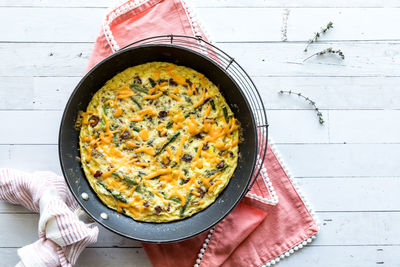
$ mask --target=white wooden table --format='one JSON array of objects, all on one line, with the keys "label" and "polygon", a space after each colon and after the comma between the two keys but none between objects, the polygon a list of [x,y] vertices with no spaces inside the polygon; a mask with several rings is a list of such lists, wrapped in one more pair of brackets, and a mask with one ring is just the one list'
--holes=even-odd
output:
[{"label": "white wooden table", "polygon": [[[237,59],[254,78],[268,109],[270,132],[291,169],[316,209],[322,222],[320,235],[310,246],[281,262],[279,266],[400,266],[400,260],[400,7],[400,0],[339,0],[335,1],[315,0],[298,1],[294,0],[192,0],[193,4],[217,44]],[[108,0],[0,0],[0,167],[13,167],[27,171],[50,170],[60,173],[56,144],[60,117],[67,99],[82,75],[106,10],[113,2]],[[20,207],[0,203],[0,266],[11,266],[18,261],[16,249],[37,239],[38,216]],[[84,251],[78,262],[78,266],[148,266],[150,263],[139,243],[120,237],[101,228],[98,244]],[[303,64],[305,43],[319,27],[326,25],[331,20],[335,28],[308,49],[315,52],[331,46],[345,52],[346,59],[342,61],[333,56],[313,58]],[[288,89],[299,91],[315,100],[321,109],[326,122],[324,126],[319,125],[315,114],[309,105],[296,97],[278,96],[278,91]],[[285,31],[288,38],[283,42]]]}]

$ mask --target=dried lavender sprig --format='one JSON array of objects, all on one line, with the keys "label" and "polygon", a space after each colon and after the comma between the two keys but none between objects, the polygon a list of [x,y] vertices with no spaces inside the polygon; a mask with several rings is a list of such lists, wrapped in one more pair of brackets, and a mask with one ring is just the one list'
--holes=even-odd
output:
[{"label": "dried lavender sprig", "polygon": [[321,34],[325,34],[329,29],[333,28],[333,24],[330,20],[330,23],[329,21],[325,28],[321,28],[320,32],[313,33],[315,34],[313,38],[311,39],[309,39],[308,43],[304,50],[304,52],[307,52],[308,48],[310,44],[316,42],[318,40],[321,35]]},{"label": "dried lavender sprig", "polygon": [[305,96],[300,93],[294,92],[290,90],[288,91],[282,90],[278,92],[281,94],[286,94],[290,95],[293,94],[304,99],[312,105],[314,109],[317,113],[317,114],[319,121],[320,124],[324,124],[323,116],[319,109],[316,105],[315,101],[311,100],[310,98]]},{"label": "dried lavender sprig", "polygon": [[328,48],[313,54],[303,60],[303,62],[304,62],[312,57],[317,56],[323,55],[326,54],[336,54],[342,58],[343,61],[345,58],[344,54],[340,49],[336,50],[335,50],[331,47]]}]

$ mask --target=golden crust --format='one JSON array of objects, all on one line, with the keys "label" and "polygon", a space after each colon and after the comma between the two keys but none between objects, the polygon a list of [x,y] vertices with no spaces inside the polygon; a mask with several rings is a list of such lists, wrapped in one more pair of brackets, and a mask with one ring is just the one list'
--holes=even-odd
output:
[{"label": "golden crust", "polygon": [[109,207],[140,221],[153,222],[166,222],[185,218],[204,209],[212,203],[226,186],[231,178],[237,165],[238,154],[239,128],[238,122],[217,87],[203,75],[189,68],[163,62],[152,62],[126,69],[112,78],[93,96],[81,121],[80,144],[82,167],[91,186],[103,202]]}]

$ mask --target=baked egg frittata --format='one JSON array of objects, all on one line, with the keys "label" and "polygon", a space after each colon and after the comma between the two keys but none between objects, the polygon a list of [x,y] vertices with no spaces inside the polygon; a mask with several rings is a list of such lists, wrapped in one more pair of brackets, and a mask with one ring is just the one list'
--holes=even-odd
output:
[{"label": "baked egg frittata", "polygon": [[182,219],[202,210],[214,202],[221,191],[226,187],[236,168],[238,157],[239,123],[217,87],[202,74],[190,68],[163,62],[151,62],[126,69],[112,78],[93,96],[85,112],[81,115],[80,148],[82,167],[91,186],[105,205],[138,221],[155,222],[165,222]]}]

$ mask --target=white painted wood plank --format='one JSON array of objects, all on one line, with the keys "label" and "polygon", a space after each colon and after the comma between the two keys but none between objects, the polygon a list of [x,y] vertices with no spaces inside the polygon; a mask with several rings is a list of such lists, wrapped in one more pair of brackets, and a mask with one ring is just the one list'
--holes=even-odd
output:
[{"label": "white painted wood plank", "polygon": [[0,63],[0,76],[77,76],[81,77],[84,73],[89,57],[93,47],[93,44],[85,44],[81,43],[69,44],[58,44],[36,43],[32,44],[16,43],[4,43],[0,45],[0,55],[3,59]]},{"label": "white painted wood plank", "polygon": [[[119,267],[120,266],[145,267],[150,267],[151,264],[147,256],[142,248],[86,248],[79,257],[77,262],[75,266],[78,267],[82,266],[87,267],[101,267],[116,266],[117,263]],[[0,248],[0,256],[2,260],[2,266],[14,266],[19,260],[17,253],[17,248]]]},{"label": "white painted wood plank", "polygon": [[[313,245],[339,245],[398,245],[400,236],[400,231],[395,222],[400,220],[400,212],[318,212],[318,215],[322,222],[320,234]],[[19,247],[34,242],[37,238],[37,226],[38,216],[35,214],[0,214],[0,224],[2,228],[9,230],[0,232],[0,247]],[[102,228],[99,237],[98,242],[92,247],[140,247],[139,242],[123,238]],[[14,225],[11,230],[9,225]]]},{"label": "white painted wood plank", "polygon": [[297,177],[323,177],[368,176],[400,176],[400,166],[397,159],[400,159],[400,145],[396,144],[320,144],[300,145],[278,144],[277,147],[290,170]]},{"label": "white painted wood plank", "polygon": [[76,264],[77,267],[81,266],[82,267],[90,266],[95,267],[103,267],[114,266],[118,265],[121,266],[144,267],[151,267],[152,265],[145,252],[143,248],[88,248],[83,251]]},{"label": "white painted wood plank", "polygon": [[[7,131],[0,131],[0,144],[57,144],[59,127],[62,115],[62,111],[34,111],[17,110],[13,111],[0,111],[0,125],[4,125]],[[328,134],[329,126],[327,113],[323,111],[326,121],[326,126],[320,125],[314,111],[310,110],[296,111],[291,110],[285,111],[272,110],[268,112],[269,118],[269,122],[271,126],[271,133],[277,137],[276,141],[282,143],[328,143]]]},{"label": "white painted wood plank", "polygon": [[[301,188],[313,205],[315,211],[347,211],[400,211],[400,197],[398,193],[400,186],[400,177],[383,177],[353,178],[349,177],[339,178],[334,178],[318,177],[316,178],[300,178],[297,180]],[[0,213],[32,213],[21,206],[9,204],[4,202],[0,202]]]},{"label": "white painted wood plank", "polygon": [[302,61],[311,53],[303,53],[304,45],[303,43],[248,43],[244,44],[230,43],[223,43],[217,44],[238,61],[250,75],[255,76],[330,76],[398,76],[398,70],[400,67],[400,55],[398,52],[398,42],[336,42],[334,43],[317,43],[313,45],[314,51],[319,51],[329,47],[339,48],[344,52],[346,59],[342,60],[333,55],[321,56],[312,58],[305,62]]},{"label": "white painted wood plank", "polygon": [[15,205],[2,201],[0,201],[0,213],[33,213],[24,207],[19,205]]},{"label": "white painted wood plank", "polygon": [[[246,70],[250,75],[267,77],[272,76],[361,76],[400,76],[397,70],[400,69],[400,42],[387,43],[381,42],[338,42],[336,43],[319,43],[314,45],[316,50],[321,50],[329,46],[339,47],[345,53],[346,59],[342,61],[333,56],[313,58],[303,63],[303,59],[307,56],[303,51],[305,45],[301,43],[222,43],[216,44],[233,56]],[[0,76],[82,76],[93,45],[76,43],[66,44],[55,43],[47,44],[1,43],[0,48],[0,55],[2,59],[0,63]]]},{"label": "white painted wood plank", "polygon": [[383,177],[353,178],[347,177],[341,178],[302,178],[296,179],[300,187],[312,204],[313,208],[318,211],[387,211],[400,210],[400,196],[398,193],[400,186],[400,177]]},{"label": "white painted wood plank", "polygon": [[[287,41],[306,41],[313,37],[313,33],[319,30],[330,21],[334,22],[334,29],[330,31],[324,36],[319,39],[323,40],[391,40],[400,38],[400,30],[395,29],[392,25],[396,25],[400,23],[400,10],[396,8],[370,8],[366,9],[360,8],[345,9],[335,8],[292,8],[287,21]],[[281,32],[284,10],[278,8],[205,8],[198,8],[197,12],[209,31],[210,35],[218,41],[282,41],[282,36]]]},{"label": "white painted wood plank", "polygon": [[7,0],[0,0],[0,7],[78,7],[83,8],[81,7],[100,8],[106,8],[117,2],[117,0],[87,0],[83,1],[77,0],[60,0],[56,1],[48,0],[21,0],[17,1]]},{"label": "white painted wood plank", "polygon": [[[303,266],[318,267],[322,266],[326,267],[349,266],[354,267],[358,266],[367,267],[377,266],[378,263],[384,266],[395,266],[400,260],[398,254],[399,246],[348,246],[344,247],[330,246],[310,246],[298,251],[291,256],[280,261],[279,266]],[[77,261],[77,267],[83,266],[92,267],[105,267],[117,264],[121,266],[151,266],[143,249],[135,248],[86,248]],[[13,266],[17,263],[19,259],[16,252],[17,248],[0,248],[0,256],[5,266]]]},{"label": "white painted wood plank", "polygon": [[46,42],[52,41],[55,42],[93,42],[99,32],[106,11],[102,9],[90,9],[90,12],[85,8],[0,8],[0,18],[1,16],[0,30],[3,34],[0,38],[1,41],[23,41]]},{"label": "white painted wood plank", "polygon": [[13,168],[31,172],[41,170],[49,170],[61,175],[61,170],[58,155],[58,149],[56,145],[0,145],[0,168]]},{"label": "white painted wood plank", "polygon": [[[26,8],[22,7],[16,8],[0,8],[0,16],[3,20],[0,24],[0,31],[4,33],[0,37],[0,41],[47,42],[92,42],[99,31],[106,9],[92,8],[89,13],[86,8]],[[325,25],[330,20],[335,23],[335,29],[331,31],[321,39],[332,40],[387,40],[400,39],[400,30],[391,27],[400,23],[400,10],[396,8],[354,8],[350,9],[328,8],[295,8],[290,11],[287,29],[287,36],[289,41],[305,41],[312,37],[314,31]],[[219,41],[281,41],[281,27],[284,10],[280,8],[212,8],[199,8],[195,10],[208,29],[212,39]]]},{"label": "white painted wood plank", "polygon": [[[400,176],[400,166],[397,161],[400,157],[400,144],[277,144],[277,148],[280,152],[291,171],[297,177],[345,177],[349,176],[362,177]],[[57,145],[0,145],[0,168],[7,167],[15,168],[27,171],[44,170],[49,170],[61,174],[58,157]]]},{"label": "white painted wood plank", "polygon": [[51,109],[62,110],[64,107],[70,95],[79,81],[81,77],[0,77],[0,109]]},{"label": "white painted wood plank", "polygon": [[0,142],[4,144],[57,144],[59,125],[61,120],[62,112],[58,111],[0,111],[0,125],[3,125],[3,131],[0,131]]},{"label": "white painted wood plank", "polygon": [[330,267],[344,266],[351,267],[365,267],[388,266],[396,266],[400,260],[398,253],[399,247],[397,246],[349,246],[341,247],[323,246],[325,247],[310,246],[300,250],[291,256],[279,262],[279,266],[310,266],[321,267],[319,266]]},{"label": "white painted wood plank", "polygon": [[321,221],[321,232],[313,245],[384,245],[399,244],[400,232],[397,223],[400,219],[400,213],[396,212],[347,212],[343,213],[339,212],[335,213],[326,212],[322,213],[319,211],[318,216]]},{"label": "white painted wood plank", "polygon": [[325,122],[324,126],[320,124],[317,116],[315,110],[268,110],[267,112],[269,127],[269,135],[274,137],[275,142],[282,143],[329,143],[329,129],[330,129],[328,113],[327,111],[321,111],[324,117]]},{"label": "white painted wood plank", "polygon": [[326,109],[399,109],[400,105],[400,78],[396,77],[283,77],[253,77],[254,81],[262,96],[265,106],[270,109],[309,109],[310,105],[306,102],[293,96],[283,96],[277,93],[281,90],[292,90],[296,92],[300,92],[314,100],[319,108]]},{"label": "white painted wood plank", "polygon": [[330,21],[334,22],[334,29],[330,30],[323,36],[319,40],[388,40],[399,39],[400,35],[400,30],[394,28],[392,25],[398,25],[400,22],[400,10],[396,8],[376,8],[371,9],[359,8],[346,9],[336,8],[331,8],[327,9],[323,8],[301,8],[297,9],[291,9],[287,26],[287,33],[288,41],[303,41],[313,38],[313,33],[318,31]]},{"label": "white painted wood plank", "polygon": [[[344,0],[329,1],[319,0],[305,0],[300,2],[295,0],[215,0],[188,0],[187,2],[191,3],[194,7],[231,7],[235,8],[240,7],[250,7],[254,8],[265,7],[298,7],[302,8],[307,7],[325,7],[329,8],[348,7],[352,8],[367,7],[400,7],[400,2],[397,0],[388,0],[384,1],[376,0],[354,0],[350,1]],[[113,5],[119,1],[113,0],[87,0],[83,2],[79,0],[60,0],[56,1],[46,0],[21,0],[17,1],[7,0],[0,0],[0,6],[5,7],[15,6],[26,7],[86,7],[105,8]]]},{"label": "white painted wood plank", "polygon": [[[283,77],[253,77],[255,83],[263,99],[264,103],[268,109],[310,109],[311,107],[307,102],[292,96],[282,96],[277,93],[281,90],[291,90],[300,92],[316,101],[319,108],[324,109],[400,109],[400,77]],[[64,107],[68,98],[80,79],[80,77],[0,77],[0,110],[19,109],[41,109],[62,110]]]},{"label": "white painted wood plank", "polygon": [[[37,225],[39,217],[37,214],[0,214],[0,224],[3,229],[7,229],[7,231],[0,231],[0,247],[18,247],[26,245],[33,242],[38,239]],[[99,232],[98,241],[91,247],[140,247],[140,242],[125,238],[113,233],[98,225],[100,231]],[[10,228],[11,224],[13,228]]]},{"label": "white painted wood plank", "polygon": [[400,110],[364,111],[336,111],[330,111],[329,115],[330,131],[330,142],[342,142],[351,143],[355,142],[360,143],[368,143],[375,142],[379,143],[384,142],[400,142]]}]

